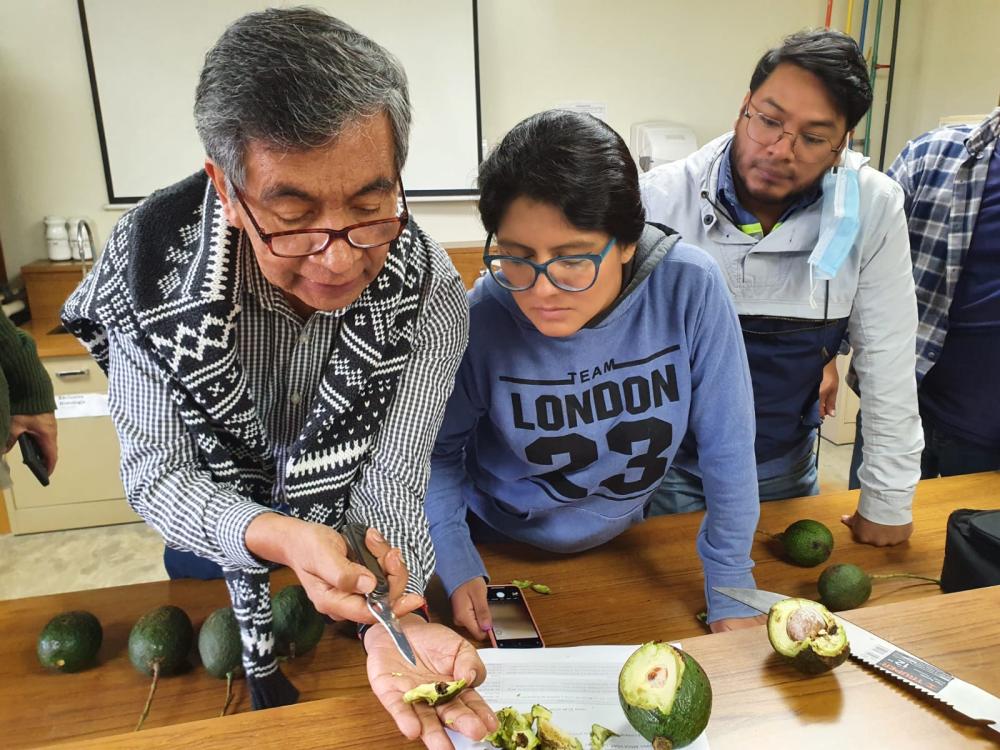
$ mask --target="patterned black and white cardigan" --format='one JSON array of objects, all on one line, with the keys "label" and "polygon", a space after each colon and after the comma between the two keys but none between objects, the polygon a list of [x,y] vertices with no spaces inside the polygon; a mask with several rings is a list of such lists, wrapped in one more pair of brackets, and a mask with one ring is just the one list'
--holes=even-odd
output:
[{"label": "patterned black and white cardigan", "polygon": [[[198,445],[201,461],[215,482],[263,505],[270,505],[275,474],[274,461],[239,359],[235,353],[243,273],[239,265],[251,254],[240,252],[241,231],[228,225],[220,201],[204,171],[152,195],[119,221],[96,267],[66,303],[62,319],[106,372],[109,359],[109,329],[140,346],[160,367],[179,417]],[[284,498],[294,516],[336,527],[343,523],[351,488],[379,428],[378,420],[362,418],[372,394],[393,394],[412,351],[420,309],[432,276],[440,272],[443,253],[412,221],[390,251],[383,270],[341,317],[336,346],[305,425],[292,450]],[[279,670],[275,657],[270,606],[269,569],[264,565],[249,567],[222,566],[243,638],[243,660],[254,709],[295,702],[298,692]],[[438,420],[444,403],[435,403],[425,419]],[[449,294],[449,304],[464,306],[464,295]]]}]

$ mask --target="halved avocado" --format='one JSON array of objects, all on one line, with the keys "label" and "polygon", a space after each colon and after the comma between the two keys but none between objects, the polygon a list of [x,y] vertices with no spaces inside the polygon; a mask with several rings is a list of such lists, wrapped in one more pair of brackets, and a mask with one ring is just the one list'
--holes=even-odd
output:
[{"label": "halved avocado", "polygon": [[466,687],[467,683],[465,679],[448,682],[443,681],[421,684],[406,692],[403,697],[404,702],[408,704],[419,701],[423,701],[430,705],[436,705],[446,703],[455,697]]},{"label": "halved avocado", "polygon": [[822,604],[801,598],[789,598],[776,603],[771,608],[768,615],[767,630],[769,639],[774,650],[802,672],[808,674],[820,674],[836,667],[848,658],[850,650],[845,630]]},{"label": "halved avocado", "polygon": [[704,730],[708,723],[711,711],[712,693],[708,678],[696,660],[687,653],[676,649],[664,642],[651,642],[643,645],[629,657],[621,671],[619,679],[619,700],[628,721],[636,731],[652,743],[655,750],[669,750],[683,747],[693,742]]}]

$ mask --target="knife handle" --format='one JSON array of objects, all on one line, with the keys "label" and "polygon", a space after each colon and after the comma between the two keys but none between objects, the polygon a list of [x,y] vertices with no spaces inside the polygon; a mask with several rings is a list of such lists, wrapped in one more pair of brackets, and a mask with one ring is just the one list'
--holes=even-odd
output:
[{"label": "knife handle", "polygon": [[366,567],[376,577],[376,587],[371,593],[378,596],[387,596],[389,589],[388,580],[377,559],[368,549],[365,541],[368,528],[365,524],[357,523],[347,523],[341,528],[340,532],[347,541],[349,549],[349,557]]}]

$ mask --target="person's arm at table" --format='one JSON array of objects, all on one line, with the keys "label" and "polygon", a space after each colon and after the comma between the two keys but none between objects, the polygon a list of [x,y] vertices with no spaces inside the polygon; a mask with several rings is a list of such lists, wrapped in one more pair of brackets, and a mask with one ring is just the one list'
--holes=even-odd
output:
[{"label": "person's arm at table", "polygon": [[758,612],[714,591],[713,586],[756,588],[750,551],[759,514],[759,502],[754,446],[755,424],[752,389],[744,346],[737,316],[720,270],[713,264],[706,272],[704,297],[690,336],[692,387],[689,429],[696,443],[706,502],[706,513],[697,537],[697,548],[703,564],[709,624],[713,631],[756,625]]},{"label": "person's arm at table", "polygon": [[853,310],[849,320],[849,333],[854,353],[853,363],[858,377],[863,415],[864,456],[858,475],[861,488],[857,512],[842,519],[851,529],[855,541],[880,546],[900,544],[912,534],[912,499],[920,474],[920,457],[923,446],[915,383],[917,312],[907,227],[903,206],[903,191],[897,184],[889,183],[875,198],[871,214],[880,218],[880,224],[863,253],[861,272]]},{"label": "person's arm at table", "polygon": [[436,555],[436,570],[450,599],[455,623],[462,626],[474,637],[481,640],[492,626],[486,599],[487,572],[481,558],[472,541],[466,518],[467,510],[463,495],[470,481],[465,468],[465,450],[468,440],[481,416],[486,412],[485,402],[474,373],[473,348],[477,344],[473,340],[458,370],[455,383],[435,445],[431,461],[431,474],[425,501],[425,506]]}]

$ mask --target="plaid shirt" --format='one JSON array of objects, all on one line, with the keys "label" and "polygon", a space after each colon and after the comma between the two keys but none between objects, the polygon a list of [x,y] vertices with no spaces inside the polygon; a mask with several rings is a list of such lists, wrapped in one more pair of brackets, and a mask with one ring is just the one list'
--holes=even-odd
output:
[{"label": "plaid shirt", "polygon": [[929,132],[908,143],[887,172],[904,189],[919,316],[917,335],[917,378],[919,382],[940,356],[949,325],[949,310],[976,224],[991,158],[1000,138],[1000,106],[979,126],[944,127]]}]

